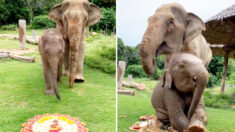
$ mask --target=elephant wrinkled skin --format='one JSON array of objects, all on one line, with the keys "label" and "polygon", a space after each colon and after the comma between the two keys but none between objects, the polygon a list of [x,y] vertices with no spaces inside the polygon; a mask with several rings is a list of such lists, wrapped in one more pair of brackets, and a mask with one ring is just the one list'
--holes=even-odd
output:
[{"label": "elephant wrinkled skin", "polygon": [[46,30],[43,35],[39,38],[38,45],[38,46],[42,61],[44,76],[46,89],[46,93],[47,95],[51,95],[56,94],[57,98],[60,99],[60,96],[58,91],[57,82],[61,80],[62,68],[63,63],[64,43],[63,37],[58,29],[48,29],[50,30]]},{"label": "elephant wrinkled skin", "polygon": [[200,58],[205,66],[208,66],[212,58],[212,53],[205,39],[201,34],[201,30],[205,30],[205,25],[201,19],[192,13],[187,13],[181,5],[175,3],[173,4],[166,4],[157,9],[155,13],[148,20],[148,26],[144,34],[140,47],[140,53],[142,65],[145,72],[150,75],[155,71],[156,67],[156,63],[154,57],[162,54],[166,55],[165,60],[165,71],[168,67],[169,60],[172,54],[179,53],[189,53],[194,55]]},{"label": "elephant wrinkled skin", "polygon": [[88,2],[88,0],[64,0],[61,4],[57,5],[50,10],[49,14],[49,18],[55,22],[56,22],[57,27],[61,29],[60,30],[63,36],[65,43],[64,67],[64,74],[68,76],[69,76],[69,86],[73,88],[74,82],[74,81],[77,82],[84,81],[83,72],[84,51],[85,45],[84,39],[89,26],[93,25],[99,21],[102,16],[102,14],[100,10],[97,6],[93,4]]},{"label": "elephant wrinkled skin", "polygon": [[201,99],[198,106],[197,107],[195,112],[194,112],[191,120],[188,119],[186,115],[190,104],[191,99],[191,95],[183,94],[177,91],[177,90],[174,86],[170,89],[166,88],[162,88],[161,83],[160,81],[156,87],[153,92],[151,102],[152,100],[152,104],[155,109],[157,116],[158,120],[162,122],[166,122],[170,121],[171,125],[180,132],[184,132],[182,131],[187,130],[190,132],[202,132],[206,131],[202,128],[195,128],[192,121],[196,121],[201,122],[205,127],[206,123],[206,115],[203,98],[201,98]]},{"label": "elephant wrinkled skin", "polygon": [[203,94],[204,89],[205,89],[209,79],[209,74],[202,61],[197,57],[191,54],[181,53],[183,54],[176,54],[172,56],[169,62],[169,71],[165,72],[164,78],[163,81],[163,85],[167,85],[170,89],[171,88],[173,83],[178,91],[182,93],[188,93],[192,95],[192,99],[188,113],[188,119],[190,120],[198,105],[201,98]]}]

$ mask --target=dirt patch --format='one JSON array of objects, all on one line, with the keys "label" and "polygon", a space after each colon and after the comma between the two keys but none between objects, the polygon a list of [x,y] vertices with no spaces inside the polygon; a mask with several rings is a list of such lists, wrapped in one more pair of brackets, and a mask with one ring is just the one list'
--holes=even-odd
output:
[{"label": "dirt patch", "polygon": [[129,126],[129,130],[141,132],[177,132],[177,130],[173,129],[173,127],[168,124],[169,125],[161,124],[163,123],[159,121],[156,116],[152,115],[150,116],[142,116],[141,115],[140,120],[142,120],[135,123],[130,127]]}]

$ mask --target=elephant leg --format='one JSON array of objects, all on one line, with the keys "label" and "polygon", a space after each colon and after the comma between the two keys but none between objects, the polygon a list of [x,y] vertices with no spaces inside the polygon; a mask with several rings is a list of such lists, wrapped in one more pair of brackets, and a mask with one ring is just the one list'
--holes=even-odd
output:
[{"label": "elephant leg", "polygon": [[85,48],[85,44],[84,40],[81,40],[81,42],[79,46],[78,57],[78,59],[76,71],[76,75],[75,82],[83,82],[84,80],[83,74],[83,70],[84,56]]},{"label": "elephant leg", "polygon": [[46,60],[42,60],[43,65],[43,69],[45,82],[46,92],[45,91],[46,95],[54,95],[53,85],[52,74],[51,70],[47,62],[44,61]]},{"label": "elephant leg", "polygon": [[180,96],[178,92],[174,89],[170,88],[172,89],[165,89],[165,93],[164,99],[165,97],[165,103],[169,114],[169,118],[172,125],[175,128],[179,131],[181,132],[188,129],[189,123],[189,121],[184,112],[184,109],[185,105],[184,101]]},{"label": "elephant leg", "polygon": [[206,130],[205,131],[207,119],[206,118],[206,113],[204,104],[203,97],[202,97],[197,108],[190,121],[189,128],[188,132],[205,132]]},{"label": "elephant leg", "polygon": [[69,76],[69,62],[70,64],[69,60],[70,56],[69,58],[70,54],[70,51],[69,42],[66,38],[64,41],[65,41],[65,47],[64,51],[65,49],[64,56],[64,70],[63,75],[68,76]]}]

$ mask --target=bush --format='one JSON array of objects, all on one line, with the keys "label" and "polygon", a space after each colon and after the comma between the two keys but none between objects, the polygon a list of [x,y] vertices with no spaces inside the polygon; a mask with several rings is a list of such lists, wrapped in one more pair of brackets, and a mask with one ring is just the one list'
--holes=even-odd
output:
[{"label": "bush", "polygon": [[88,35],[90,36],[86,38],[86,47],[87,47],[85,51],[85,59],[84,63],[90,66],[91,67],[95,68],[110,74],[115,74],[116,69],[115,56],[116,53],[115,36],[106,36],[99,33],[96,33],[98,34],[94,36],[92,35]]},{"label": "bush", "polygon": [[90,66],[90,67],[99,69],[105,72],[110,74],[114,74],[116,70],[115,62],[109,60],[100,56],[95,55],[91,55],[87,56],[86,54],[84,61],[86,62],[84,63]]},{"label": "bush", "polygon": [[115,61],[116,59],[116,49],[112,47],[110,47],[102,46],[102,51],[98,53],[99,55],[110,60]]},{"label": "bush", "polygon": [[213,94],[208,90],[207,89],[204,93],[204,97],[205,105],[209,107],[221,108],[225,108],[230,107],[228,106],[234,103],[232,97],[230,95],[222,94],[224,95],[217,94]]},{"label": "bush", "polygon": [[147,77],[147,76],[142,67],[142,65],[129,65],[126,70],[125,73],[126,76],[130,74],[131,75],[134,77],[143,78],[143,77]]},{"label": "bush", "polygon": [[33,18],[32,24],[32,28],[35,29],[43,29],[50,28],[54,28],[56,24],[52,21],[48,19],[48,16],[46,15],[39,15],[41,16],[37,16]]},{"label": "bush", "polygon": [[111,32],[115,29],[116,25],[116,15],[115,8],[113,7],[111,8],[101,8],[101,11],[103,15],[103,18],[96,24],[90,27],[90,30],[93,31],[93,30],[97,31],[101,30],[106,31],[106,29],[108,34],[113,33]]},{"label": "bush", "polygon": [[1,30],[15,31],[16,31],[17,27],[17,25],[13,24],[8,24],[10,25],[5,25],[1,26]]},{"label": "bush", "polygon": [[217,77],[214,75],[210,73],[210,77],[208,82],[207,87],[211,87],[209,88],[213,87],[218,84],[218,80],[219,81]]},{"label": "bush", "polygon": [[156,69],[154,73],[151,78],[155,80],[157,80],[164,74],[164,70],[162,70],[157,67],[156,68]]}]

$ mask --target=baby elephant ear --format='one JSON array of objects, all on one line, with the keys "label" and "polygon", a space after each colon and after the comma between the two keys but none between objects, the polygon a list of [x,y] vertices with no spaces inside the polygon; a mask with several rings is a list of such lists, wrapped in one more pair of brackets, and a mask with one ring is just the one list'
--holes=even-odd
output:
[{"label": "baby elephant ear", "polygon": [[61,6],[63,5],[59,4],[57,5],[52,8],[51,9],[49,12],[49,19],[50,19],[55,22],[57,23],[61,21],[61,16],[62,12],[61,11]]},{"label": "baby elephant ear", "polygon": [[192,40],[197,37],[197,36],[201,34],[202,30],[205,30],[206,28],[204,23],[199,17],[192,13],[188,13],[187,15],[186,22],[186,29],[184,37],[184,42],[186,43]]},{"label": "baby elephant ear", "polygon": [[90,4],[90,10],[88,18],[88,26],[91,26],[97,23],[103,16],[101,11],[100,8],[95,5],[91,3]]},{"label": "baby elephant ear", "polygon": [[165,88],[171,88],[172,86],[172,77],[169,71],[165,71],[163,78],[163,82],[162,87]]}]

